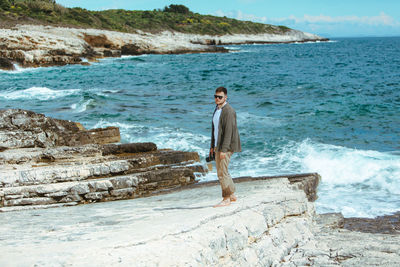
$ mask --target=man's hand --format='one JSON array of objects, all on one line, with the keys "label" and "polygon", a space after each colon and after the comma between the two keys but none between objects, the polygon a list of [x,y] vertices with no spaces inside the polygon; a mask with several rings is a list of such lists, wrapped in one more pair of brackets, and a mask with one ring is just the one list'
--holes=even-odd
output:
[{"label": "man's hand", "polygon": [[225,159],[226,155],[226,152],[220,152],[220,159]]},{"label": "man's hand", "polygon": [[214,152],[214,148],[210,148],[209,157],[211,157],[212,156]]}]

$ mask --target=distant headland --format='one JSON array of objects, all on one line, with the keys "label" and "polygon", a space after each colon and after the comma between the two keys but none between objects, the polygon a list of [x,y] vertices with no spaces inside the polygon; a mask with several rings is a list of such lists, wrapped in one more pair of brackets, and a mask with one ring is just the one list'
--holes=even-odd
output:
[{"label": "distant headland", "polygon": [[60,5],[53,0],[39,0],[35,1],[19,0],[2,0],[0,6],[0,69],[13,70],[16,63],[21,67],[33,67],[75,64],[86,64],[99,58],[108,57],[119,57],[123,55],[193,53],[210,52],[228,52],[228,49],[217,45],[259,43],[285,43],[326,41],[329,39],[281,26],[243,21],[229,18],[198,14],[191,11],[184,5],[171,5],[161,9],[150,11],[130,11],[120,9],[116,10],[92,11],[80,8],[67,8]]}]

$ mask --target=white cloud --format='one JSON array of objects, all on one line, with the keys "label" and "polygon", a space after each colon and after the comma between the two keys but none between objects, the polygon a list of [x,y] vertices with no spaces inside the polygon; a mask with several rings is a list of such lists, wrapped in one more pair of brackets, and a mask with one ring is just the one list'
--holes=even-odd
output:
[{"label": "white cloud", "polygon": [[340,16],[332,17],[334,16],[321,15],[315,16],[306,14],[302,17],[293,16],[293,15],[287,17],[279,18],[268,18],[265,16],[260,17],[252,14],[246,14],[240,10],[236,11],[226,12],[219,10],[215,12],[215,15],[220,16],[224,16],[233,18],[241,20],[248,20],[257,22],[268,23],[283,23],[288,22],[298,24],[302,23],[311,24],[322,23],[327,24],[346,23],[361,24],[373,26],[393,26],[395,27],[400,26],[400,22],[396,20],[392,17],[388,15],[383,12],[376,16]]},{"label": "white cloud", "polygon": [[266,23],[268,19],[267,18],[266,16],[261,17],[251,14],[247,14],[242,12],[241,10],[228,12],[224,12],[220,10],[219,10],[214,13],[216,16],[220,16],[222,17],[224,16],[237,19],[240,20],[249,21]]},{"label": "white cloud", "polygon": [[264,17],[260,17],[250,14],[246,14],[239,10],[237,13],[236,19],[241,20],[252,21],[261,22],[265,23],[267,21],[267,17],[263,16]]},{"label": "white cloud", "polygon": [[375,16],[336,16],[318,15],[316,16],[307,14],[300,17],[292,15],[287,17],[277,18],[269,18],[265,16],[260,17],[252,14],[246,14],[240,10],[225,12],[220,10],[214,13],[218,16],[224,16],[241,20],[248,20],[256,22],[267,23],[278,25],[284,25],[294,29],[296,29],[307,32],[320,33],[321,35],[334,36],[400,36],[400,22],[392,17],[382,12]]},{"label": "white cloud", "polygon": [[270,22],[280,23],[287,22],[293,22],[297,24],[302,23],[312,24],[319,23],[329,24],[346,23],[375,26],[393,26],[395,27],[400,26],[400,22],[395,20],[393,17],[389,16],[382,11],[379,15],[375,16],[339,16],[335,17],[323,15],[314,16],[305,14],[303,17],[297,17],[292,15],[288,17],[282,18],[272,18],[267,20]]}]

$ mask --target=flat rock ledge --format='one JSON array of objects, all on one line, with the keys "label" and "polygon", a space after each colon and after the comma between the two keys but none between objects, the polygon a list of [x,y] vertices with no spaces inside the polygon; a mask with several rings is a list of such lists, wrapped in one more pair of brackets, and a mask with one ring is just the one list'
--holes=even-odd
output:
[{"label": "flat rock ledge", "polygon": [[216,36],[193,34],[187,34],[176,32],[166,31],[156,34],[138,31],[134,33],[124,33],[112,31],[91,29],[80,29],[33,25],[18,25],[11,29],[0,29],[0,69],[9,70],[15,70],[15,64],[21,67],[41,67],[71,64],[78,64],[89,65],[88,61],[95,61],[100,58],[109,57],[119,57],[128,55],[155,54],[168,54],[229,52],[226,48],[216,45],[260,43],[283,43],[327,41],[328,39],[311,34],[295,30],[291,30],[284,34],[240,34]]},{"label": "flat rock ledge", "polygon": [[160,191],[195,183],[196,177],[207,172],[207,168],[201,164],[197,153],[168,150],[158,150],[154,143],[112,144],[120,140],[119,129],[115,127],[87,130],[79,123],[51,118],[29,111],[17,109],[0,110],[0,212],[17,210],[67,206],[97,202],[135,198],[145,196]]},{"label": "flat rock ledge", "polygon": [[372,234],[348,231],[337,227],[340,216],[330,215],[316,215],[313,202],[309,201],[304,191],[286,177],[259,178],[253,181],[236,181],[238,201],[227,207],[219,208],[212,207],[220,198],[221,190],[218,184],[197,184],[183,190],[142,198],[51,209],[1,213],[0,244],[2,251],[0,266],[261,266],[400,266],[400,235]]}]

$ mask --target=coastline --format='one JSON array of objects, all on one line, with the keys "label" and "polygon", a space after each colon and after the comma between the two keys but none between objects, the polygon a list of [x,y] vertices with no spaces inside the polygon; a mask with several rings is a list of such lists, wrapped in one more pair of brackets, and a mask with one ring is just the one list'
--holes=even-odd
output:
[{"label": "coastline", "polygon": [[[119,128],[113,127],[86,130],[79,122],[54,119],[28,110],[0,110],[0,163],[3,167],[0,173],[0,217],[5,224],[0,231],[0,242],[4,256],[0,258],[0,264],[85,266],[89,265],[172,266],[180,265],[201,266],[360,266],[373,265],[398,266],[400,259],[399,213],[374,219],[345,218],[340,214],[317,214],[314,203],[321,178],[318,173],[311,173],[261,177],[240,177],[235,179],[239,200],[226,208],[212,208],[220,196],[220,187],[217,181],[199,183],[197,178],[208,171],[201,162],[197,153],[160,149],[153,143],[136,143],[120,144]],[[25,257],[20,257],[23,249]]]},{"label": "coastline", "polygon": [[312,34],[295,30],[291,30],[284,34],[241,34],[214,36],[209,35],[189,34],[167,31],[155,34],[138,31],[134,33],[126,33],[104,30],[71,28],[36,25],[18,25],[12,28],[0,30],[0,68],[14,71],[16,63],[21,67],[40,67],[73,64],[91,64],[86,61],[95,61],[100,58],[113,57],[120,57],[124,55],[163,54],[202,53],[224,53],[230,51],[219,45],[252,44],[266,44],[289,43],[314,42],[328,41],[328,39]]}]

